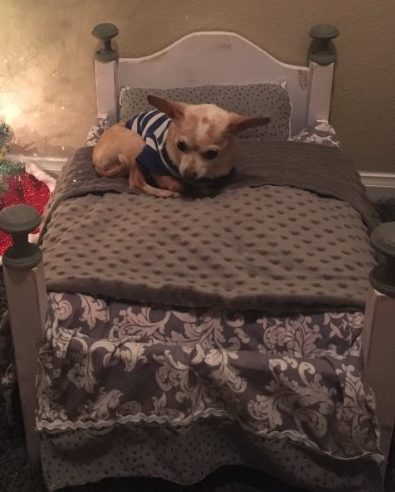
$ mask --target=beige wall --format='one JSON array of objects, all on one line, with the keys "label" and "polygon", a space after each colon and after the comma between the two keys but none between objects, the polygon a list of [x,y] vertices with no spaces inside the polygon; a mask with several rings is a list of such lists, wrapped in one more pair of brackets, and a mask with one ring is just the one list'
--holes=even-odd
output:
[{"label": "beige wall", "polygon": [[394,50],[395,0],[98,0],[0,0],[0,114],[5,110],[16,133],[19,146],[16,150],[48,156],[68,155],[75,148],[81,145],[95,116],[95,103],[92,55],[97,44],[89,32],[96,23],[107,21],[116,23],[120,29],[118,43],[122,56],[140,56],[162,48],[182,35],[195,30],[233,30],[243,35],[284,61],[290,63],[304,63],[309,42],[308,29],[316,23],[333,23],[340,29],[341,35],[337,40],[338,62],[332,112],[332,121],[357,167],[362,170],[390,172],[395,170],[395,75]]}]

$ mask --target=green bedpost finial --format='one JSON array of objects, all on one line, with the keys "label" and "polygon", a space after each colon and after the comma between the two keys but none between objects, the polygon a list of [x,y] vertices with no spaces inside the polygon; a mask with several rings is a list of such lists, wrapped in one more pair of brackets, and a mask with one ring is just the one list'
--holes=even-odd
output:
[{"label": "green bedpost finial", "polygon": [[98,39],[102,41],[102,45],[101,49],[97,51],[95,56],[98,61],[104,62],[108,62],[112,61],[117,60],[119,56],[116,50],[113,49],[111,45],[111,40],[118,35],[119,31],[117,27],[113,24],[109,23],[103,23],[95,26],[92,31],[92,35]]},{"label": "green bedpost finial", "polygon": [[313,61],[320,65],[328,65],[335,62],[336,58],[336,51],[332,39],[333,39],[340,35],[338,29],[334,26],[327,24],[315,25],[310,31],[310,35],[313,40],[310,45],[309,52],[309,60]]},{"label": "green bedpost finial", "polygon": [[0,213],[0,229],[12,235],[13,245],[3,254],[3,262],[5,266],[20,270],[31,269],[39,263],[42,257],[42,253],[38,246],[28,242],[28,234],[41,224],[41,216],[34,208],[24,204],[20,204],[4,208]]}]

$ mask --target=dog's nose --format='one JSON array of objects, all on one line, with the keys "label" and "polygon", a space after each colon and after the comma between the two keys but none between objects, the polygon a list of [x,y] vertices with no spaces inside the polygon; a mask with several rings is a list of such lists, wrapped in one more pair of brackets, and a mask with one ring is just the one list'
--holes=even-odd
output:
[{"label": "dog's nose", "polygon": [[192,180],[196,180],[198,175],[196,171],[193,169],[188,169],[188,168],[184,170],[183,175],[186,178]]}]

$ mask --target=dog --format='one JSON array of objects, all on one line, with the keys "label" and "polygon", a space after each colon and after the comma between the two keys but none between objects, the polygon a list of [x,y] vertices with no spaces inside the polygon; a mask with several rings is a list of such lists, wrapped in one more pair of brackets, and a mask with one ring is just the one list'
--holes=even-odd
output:
[{"label": "dog", "polygon": [[145,113],[140,113],[125,123],[118,123],[105,130],[93,150],[92,161],[94,169],[100,176],[113,177],[128,177],[130,188],[161,197],[175,197],[184,192],[187,186],[204,181],[213,182],[228,175],[234,169],[236,154],[236,135],[246,129],[267,124],[271,119],[267,117],[251,117],[227,111],[214,104],[188,104],[183,102],[167,100],[150,95],[147,100],[155,109]]}]

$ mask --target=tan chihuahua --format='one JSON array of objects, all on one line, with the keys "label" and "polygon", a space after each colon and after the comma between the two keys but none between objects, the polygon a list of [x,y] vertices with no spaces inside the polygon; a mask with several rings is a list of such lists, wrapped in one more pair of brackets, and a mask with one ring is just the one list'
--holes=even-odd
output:
[{"label": "tan chihuahua", "polygon": [[214,181],[228,175],[234,168],[236,153],[236,135],[242,130],[266,124],[271,120],[266,117],[250,117],[227,111],[213,104],[194,105],[181,102],[165,100],[155,96],[148,96],[149,103],[157,109],[139,114],[125,123],[119,123],[104,131],[93,151],[93,165],[97,173],[102,176],[115,177],[125,176],[129,178],[129,187],[160,197],[177,196],[184,191],[186,185],[192,185],[200,180]]}]

